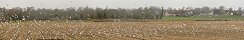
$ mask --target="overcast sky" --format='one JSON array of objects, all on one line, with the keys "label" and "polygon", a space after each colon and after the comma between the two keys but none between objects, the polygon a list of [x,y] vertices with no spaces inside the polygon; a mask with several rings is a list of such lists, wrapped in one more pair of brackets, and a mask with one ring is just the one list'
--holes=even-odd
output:
[{"label": "overcast sky", "polygon": [[81,6],[86,7],[86,6],[91,7],[100,7],[105,8],[107,6],[110,8],[131,8],[146,7],[150,6],[167,7],[177,8],[186,7],[190,7],[188,6],[195,7],[202,7],[202,6],[217,7],[222,6],[236,8],[240,7],[244,7],[244,0],[0,0],[0,7],[12,8],[15,7],[28,7],[32,6],[38,8],[60,8],[77,7]]}]

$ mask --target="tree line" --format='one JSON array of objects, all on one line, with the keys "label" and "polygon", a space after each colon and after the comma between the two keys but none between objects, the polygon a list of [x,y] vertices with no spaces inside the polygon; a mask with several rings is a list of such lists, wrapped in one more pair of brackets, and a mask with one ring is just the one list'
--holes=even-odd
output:
[{"label": "tree line", "polygon": [[192,16],[196,16],[213,15],[217,15],[215,16],[222,15],[234,15],[243,16],[244,14],[244,9],[241,8],[241,7],[236,10],[235,10],[232,8],[226,8],[223,6],[221,6],[217,8],[204,7],[198,8],[186,7],[175,9],[177,8],[170,8],[158,7],[153,6],[149,7],[141,7],[132,9],[120,8],[115,9],[109,8],[98,8],[84,7],[80,7],[78,8],[72,7],[64,9],[53,9],[39,8],[35,9],[34,7],[29,7],[23,8],[17,7],[9,9],[8,9],[4,7],[0,8],[0,19],[3,20],[58,20],[62,19],[67,20],[78,20],[95,19],[161,19],[165,16],[178,16],[183,17]]}]

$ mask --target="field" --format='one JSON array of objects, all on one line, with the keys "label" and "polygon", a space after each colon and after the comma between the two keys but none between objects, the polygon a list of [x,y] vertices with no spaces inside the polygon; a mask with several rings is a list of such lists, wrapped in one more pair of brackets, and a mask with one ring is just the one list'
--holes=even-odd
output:
[{"label": "field", "polygon": [[200,21],[198,20],[202,21],[200,20],[210,21],[208,20],[212,21],[210,20],[215,21],[223,21],[221,20],[230,21],[244,21],[244,17],[243,19],[244,16],[236,16],[228,15],[230,16],[224,15],[220,15],[218,16],[195,16],[183,17],[171,16],[167,16],[163,17],[163,20],[167,20],[168,21],[169,20],[170,21],[174,20],[172,21]]},{"label": "field", "polygon": [[55,39],[74,40],[244,40],[244,22],[242,21],[171,21],[151,22],[91,22],[71,21],[24,21],[22,22],[6,22],[0,23],[0,40],[36,40],[51,39]]}]

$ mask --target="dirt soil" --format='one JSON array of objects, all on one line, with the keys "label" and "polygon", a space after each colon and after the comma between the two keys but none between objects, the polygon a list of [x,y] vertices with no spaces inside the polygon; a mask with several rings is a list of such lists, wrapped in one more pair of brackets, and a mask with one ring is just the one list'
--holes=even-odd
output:
[{"label": "dirt soil", "polygon": [[0,23],[0,40],[41,40],[45,39],[74,40],[244,40],[244,22],[242,21],[172,21],[152,22],[55,22],[41,21],[39,22],[33,21],[29,22],[25,22],[7,23]]}]

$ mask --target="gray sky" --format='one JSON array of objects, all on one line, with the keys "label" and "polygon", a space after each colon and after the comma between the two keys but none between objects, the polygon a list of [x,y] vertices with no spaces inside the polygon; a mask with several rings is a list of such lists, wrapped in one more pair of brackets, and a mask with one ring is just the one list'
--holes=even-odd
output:
[{"label": "gray sky", "polygon": [[151,6],[166,7],[179,8],[192,6],[190,7],[200,7],[205,6],[214,7],[218,7],[224,5],[222,6],[236,8],[240,7],[244,7],[244,0],[0,0],[0,7],[12,8],[15,7],[20,7],[25,8],[23,7],[28,7],[32,6],[38,8],[60,8],[77,7],[81,6],[86,7],[86,6],[91,7],[100,7],[105,8],[107,6],[110,8],[119,8],[117,7],[124,8],[129,8],[146,7]]}]

